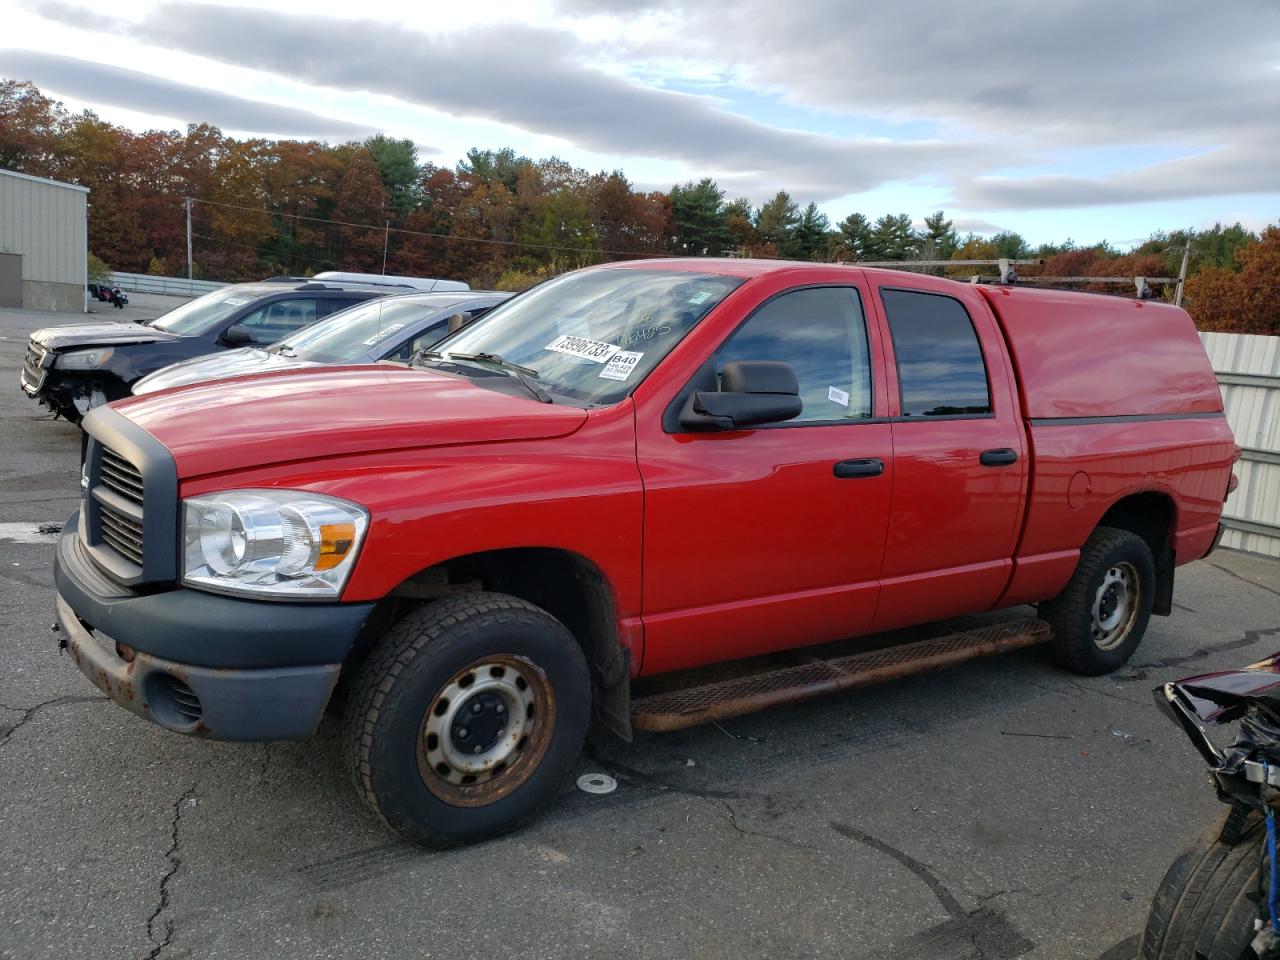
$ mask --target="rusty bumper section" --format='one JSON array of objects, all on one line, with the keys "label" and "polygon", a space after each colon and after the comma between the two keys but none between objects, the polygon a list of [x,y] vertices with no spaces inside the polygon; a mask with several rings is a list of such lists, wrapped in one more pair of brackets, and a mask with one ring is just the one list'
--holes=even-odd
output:
[{"label": "rusty bumper section", "polygon": [[716,720],[735,717],[777,705],[799,702],[829,693],[890,680],[1048,641],[1052,632],[1048,624],[1036,619],[1021,619],[979,629],[830,660],[817,660],[796,666],[642,698],[634,703],[633,723],[637,729],[662,732],[673,731]]},{"label": "rusty bumper section", "polygon": [[61,595],[56,600],[57,620],[67,649],[84,676],[119,705],[144,718],[176,732],[223,740],[254,741],[293,739],[311,735],[319,723],[340,670],[340,664],[258,669],[226,669],[185,665],[136,651],[108,649],[79,619]]}]

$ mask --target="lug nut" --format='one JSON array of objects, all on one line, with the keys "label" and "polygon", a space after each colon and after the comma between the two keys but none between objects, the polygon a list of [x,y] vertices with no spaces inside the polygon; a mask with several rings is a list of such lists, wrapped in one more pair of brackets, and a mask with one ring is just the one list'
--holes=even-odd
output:
[{"label": "lug nut", "polygon": [[478,701],[473,703],[471,710],[472,713],[477,714],[482,711],[482,704]]},{"label": "lug nut", "polygon": [[500,703],[495,706],[496,713],[500,715],[505,712],[504,705]]},{"label": "lug nut", "polygon": [[459,739],[466,740],[469,734],[467,728],[458,728],[455,732],[455,736]]},{"label": "lug nut", "polygon": [[477,744],[474,748],[473,752],[476,754],[482,753],[483,749],[482,745]]}]

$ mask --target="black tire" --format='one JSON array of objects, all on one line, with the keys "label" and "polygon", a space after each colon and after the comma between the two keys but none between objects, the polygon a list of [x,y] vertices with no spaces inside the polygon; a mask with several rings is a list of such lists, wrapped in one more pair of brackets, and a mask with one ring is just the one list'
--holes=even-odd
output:
[{"label": "black tire", "polygon": [[[1101,675],[1118,669],[1132,656],[1146,631],[1150,619],[1155,589],[1155,567],[1150,548],[1144,540],[1129,531],[1099,526],[1084,545],[1076,569],[1066,588],[1055,598],[1039,605],[1040,616],[1053,627],[1053,651],[1060,664],[1075,672],[1086,675]],[[1136,595],[1125,600],[1127,611],[1115,629],[1101,636],[1096,635],[1095,604],[1106,580],[1110,591],[1123,594],[1124,577],[1136,581]],[[1122,579],[1112,581],[1117,570]]]},{"label": "black tire", "polygon": [[[561,623],[545,611],[525,601],[498,593],[472,593],[425,604],[400,618],[361,666],[353,683],[344,719],[345,754],[358,792],[385,824],[417,843],[440,846],[497,835],[520,825],[555,797],[577,764],[591,716],[591,681],[581,647]],[[485,701],[482,714],[502,726],[493,749],[510,751],[483,782],[466,783],[458,731],[484,695],[508,706],[503,721],[494,700]],[[499,694],[474,693],[486,683],[500,683]],[[526,707],[509,699],[521,682]],[[436,760],[454,759],[456,769]],[[441,750],[452,750],[454,757],[442,757]]]},{"label": "black tire", "polygon": [[1223,841],[1221,821],[1206,831],[1172,863],[1156,891],[1139,947],[1138,960],[1251,960],[1255,956],[1249,946],[1255,935],[1253,924],[1262,909],[1260,880],[1265,832],[1261,816],[1252,814],[1233,844]]}]

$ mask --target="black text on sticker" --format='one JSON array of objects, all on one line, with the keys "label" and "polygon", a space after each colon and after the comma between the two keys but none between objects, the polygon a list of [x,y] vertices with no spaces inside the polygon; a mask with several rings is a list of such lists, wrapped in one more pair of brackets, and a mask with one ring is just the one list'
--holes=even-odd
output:
[{"label": "black text on sticker", "polygon": [[623,381],[628,379],[637,367],[640,360],[643,356],[643,352],[623,351],[617,351],[609,360],[599,374],[600,378]]},{"label": "black text on sticker", "polygon": [[570,335],[562,335],[544,348],[548,350],[575,356],[598,363],[604,363],[618,351],[618,347],[613,344]]}]

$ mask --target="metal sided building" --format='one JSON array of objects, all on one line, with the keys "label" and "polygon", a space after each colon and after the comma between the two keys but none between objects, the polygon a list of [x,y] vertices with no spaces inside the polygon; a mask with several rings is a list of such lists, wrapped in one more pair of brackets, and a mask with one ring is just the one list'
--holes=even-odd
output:
[{"label": "metal sided building", "polygon": [[19,307],[29,309],[83,312],[86,305],[88,188],[0,169],[0,307]]}]

